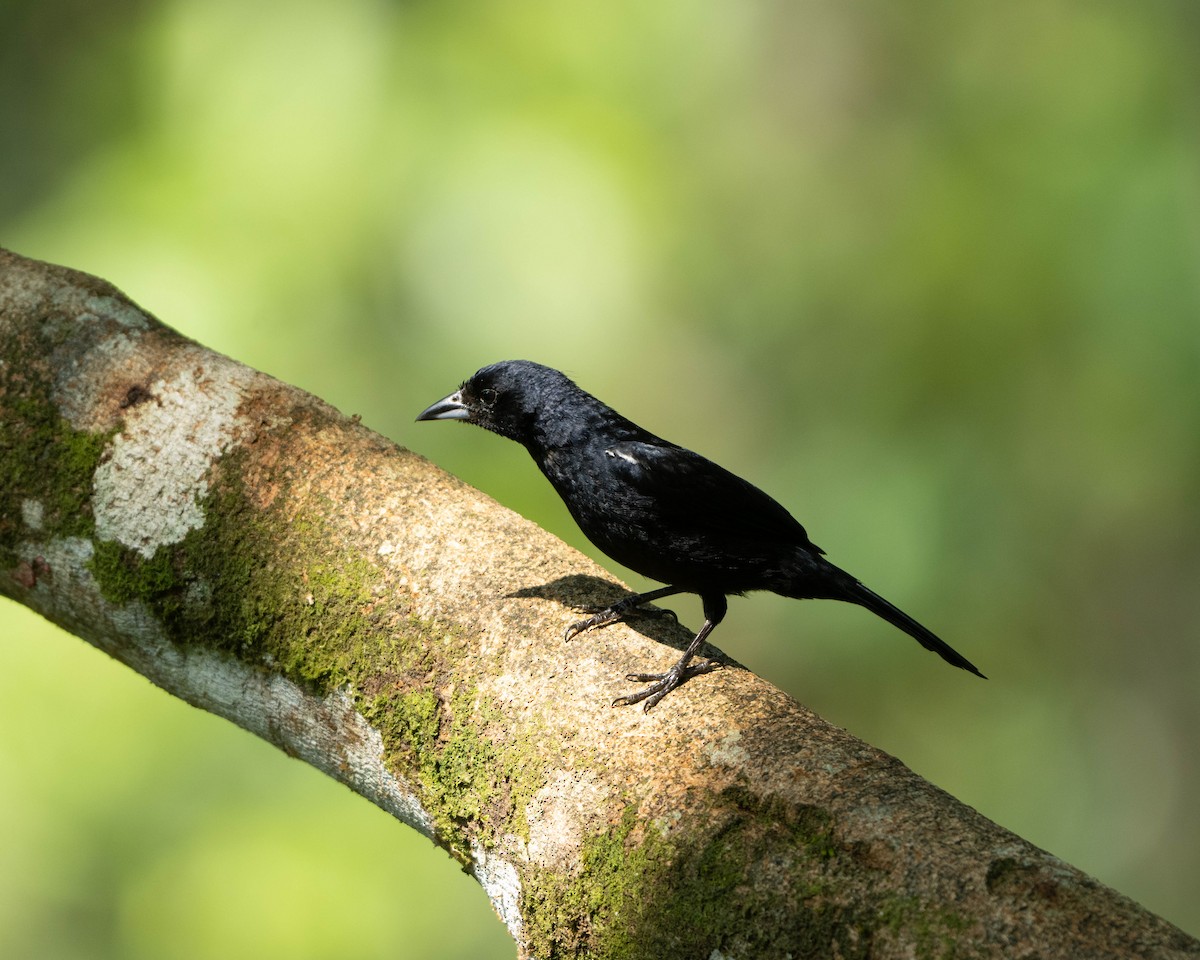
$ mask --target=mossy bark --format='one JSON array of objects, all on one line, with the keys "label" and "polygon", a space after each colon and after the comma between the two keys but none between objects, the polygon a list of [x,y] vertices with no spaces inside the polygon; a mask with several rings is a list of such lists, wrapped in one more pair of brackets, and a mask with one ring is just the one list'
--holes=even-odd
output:
[{"label": "mossy bark", "polygon": [[670,661],[691,635],[666,621],[612,627],[564,646],[561,632],[579,604],[610,600],[623,589],[578,554],[493,501],[316,399],[186,340],[96,278],[0,252],[0,592],[37,610],[186,700],[221,714],[328,772],[448,849],[481,880],[525,957],[1197,957],[1200,944],[1121,896],[1000,828],[736,665],[686,685],[652,714],[609,706],[629,665]]}]

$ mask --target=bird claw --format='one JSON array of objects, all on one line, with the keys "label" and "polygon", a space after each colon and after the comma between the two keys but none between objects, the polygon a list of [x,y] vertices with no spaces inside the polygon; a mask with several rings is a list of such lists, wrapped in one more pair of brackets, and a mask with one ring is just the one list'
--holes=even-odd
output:
[{"label": "bird claw", "polygon": [[666,673],[656,674],[627,674],[625,678],[628,682],[651,683],[648,687],[640,691],[614,699],[611,706],[630,706],[644,701],[643,712],[648,712],[668,694],[693,677],[711,672],[724,666],[721,662],[714,660],[707,660],[681,668],[678,664]]},{"label": "bird claw", "polygon": [[604,627],[623,619],[636,611],[638,615],[655,618],[668,616],[678,623],[678,618],[674,611],[667,609],[650,609],[640,608],[636,602],[639,598],[635,596],[626,598],[607,607],[586,607],[580,608],[593,615],[585,619],[571,624],[564,633],[564,641],[569,641],[579,634],[590,630]]},{"label": "bird claw", "polygon": [[621,619],[622,614],[614,612],[614,607],[600,609],[590,617],[572,624],[567,628],[564,634],[564,641],[569,641],[579,634],[589,630],[609,625]]}]

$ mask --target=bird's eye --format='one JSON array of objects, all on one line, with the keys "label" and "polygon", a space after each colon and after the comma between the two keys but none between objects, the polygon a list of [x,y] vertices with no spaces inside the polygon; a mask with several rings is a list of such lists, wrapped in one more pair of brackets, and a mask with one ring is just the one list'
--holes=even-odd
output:
[{"label": "bird's eye", "polygon": [[497,398],[497,392],[491,388],[485,388],[480,391],[479,398],[482,404],[486,407],[490,407],[494,406]]}]

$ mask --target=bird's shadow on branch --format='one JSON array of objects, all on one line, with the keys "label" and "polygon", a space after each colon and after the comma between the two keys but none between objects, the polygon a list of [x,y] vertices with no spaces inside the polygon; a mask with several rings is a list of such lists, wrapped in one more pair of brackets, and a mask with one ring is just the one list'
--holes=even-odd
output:
[{"label": "bird's shadow on branch", "polygon": [[[543,599],[559,603],[574,613],[573,620],[564,620],[564,631],[571,621],[586,619],[589,615],[636,594],[633,590],[623,589],[609,580],[591,575],[573,574],[543,584],[523,588],[506,595],[507,598]],[[680,651],[685,649],[696,632],[682,625],[672,610],[648,603],[629,612],[621,621],[651,640]],[[725,653],[707,642],[701,651],[704,656],[717,659],[729,666],[738,666]],[[583,639],[582,633],[572,640]]]}]

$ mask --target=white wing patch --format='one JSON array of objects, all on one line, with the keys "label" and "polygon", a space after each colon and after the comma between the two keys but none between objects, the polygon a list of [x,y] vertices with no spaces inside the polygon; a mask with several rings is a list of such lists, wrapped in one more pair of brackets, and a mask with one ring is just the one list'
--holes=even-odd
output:
[{"label": "white wing patch", "polygon": [[634,465],[639,465],[639,461],[631,454],[624,450],[618,450],[609,448],[604,451],[607,456],[622,459]]}]

